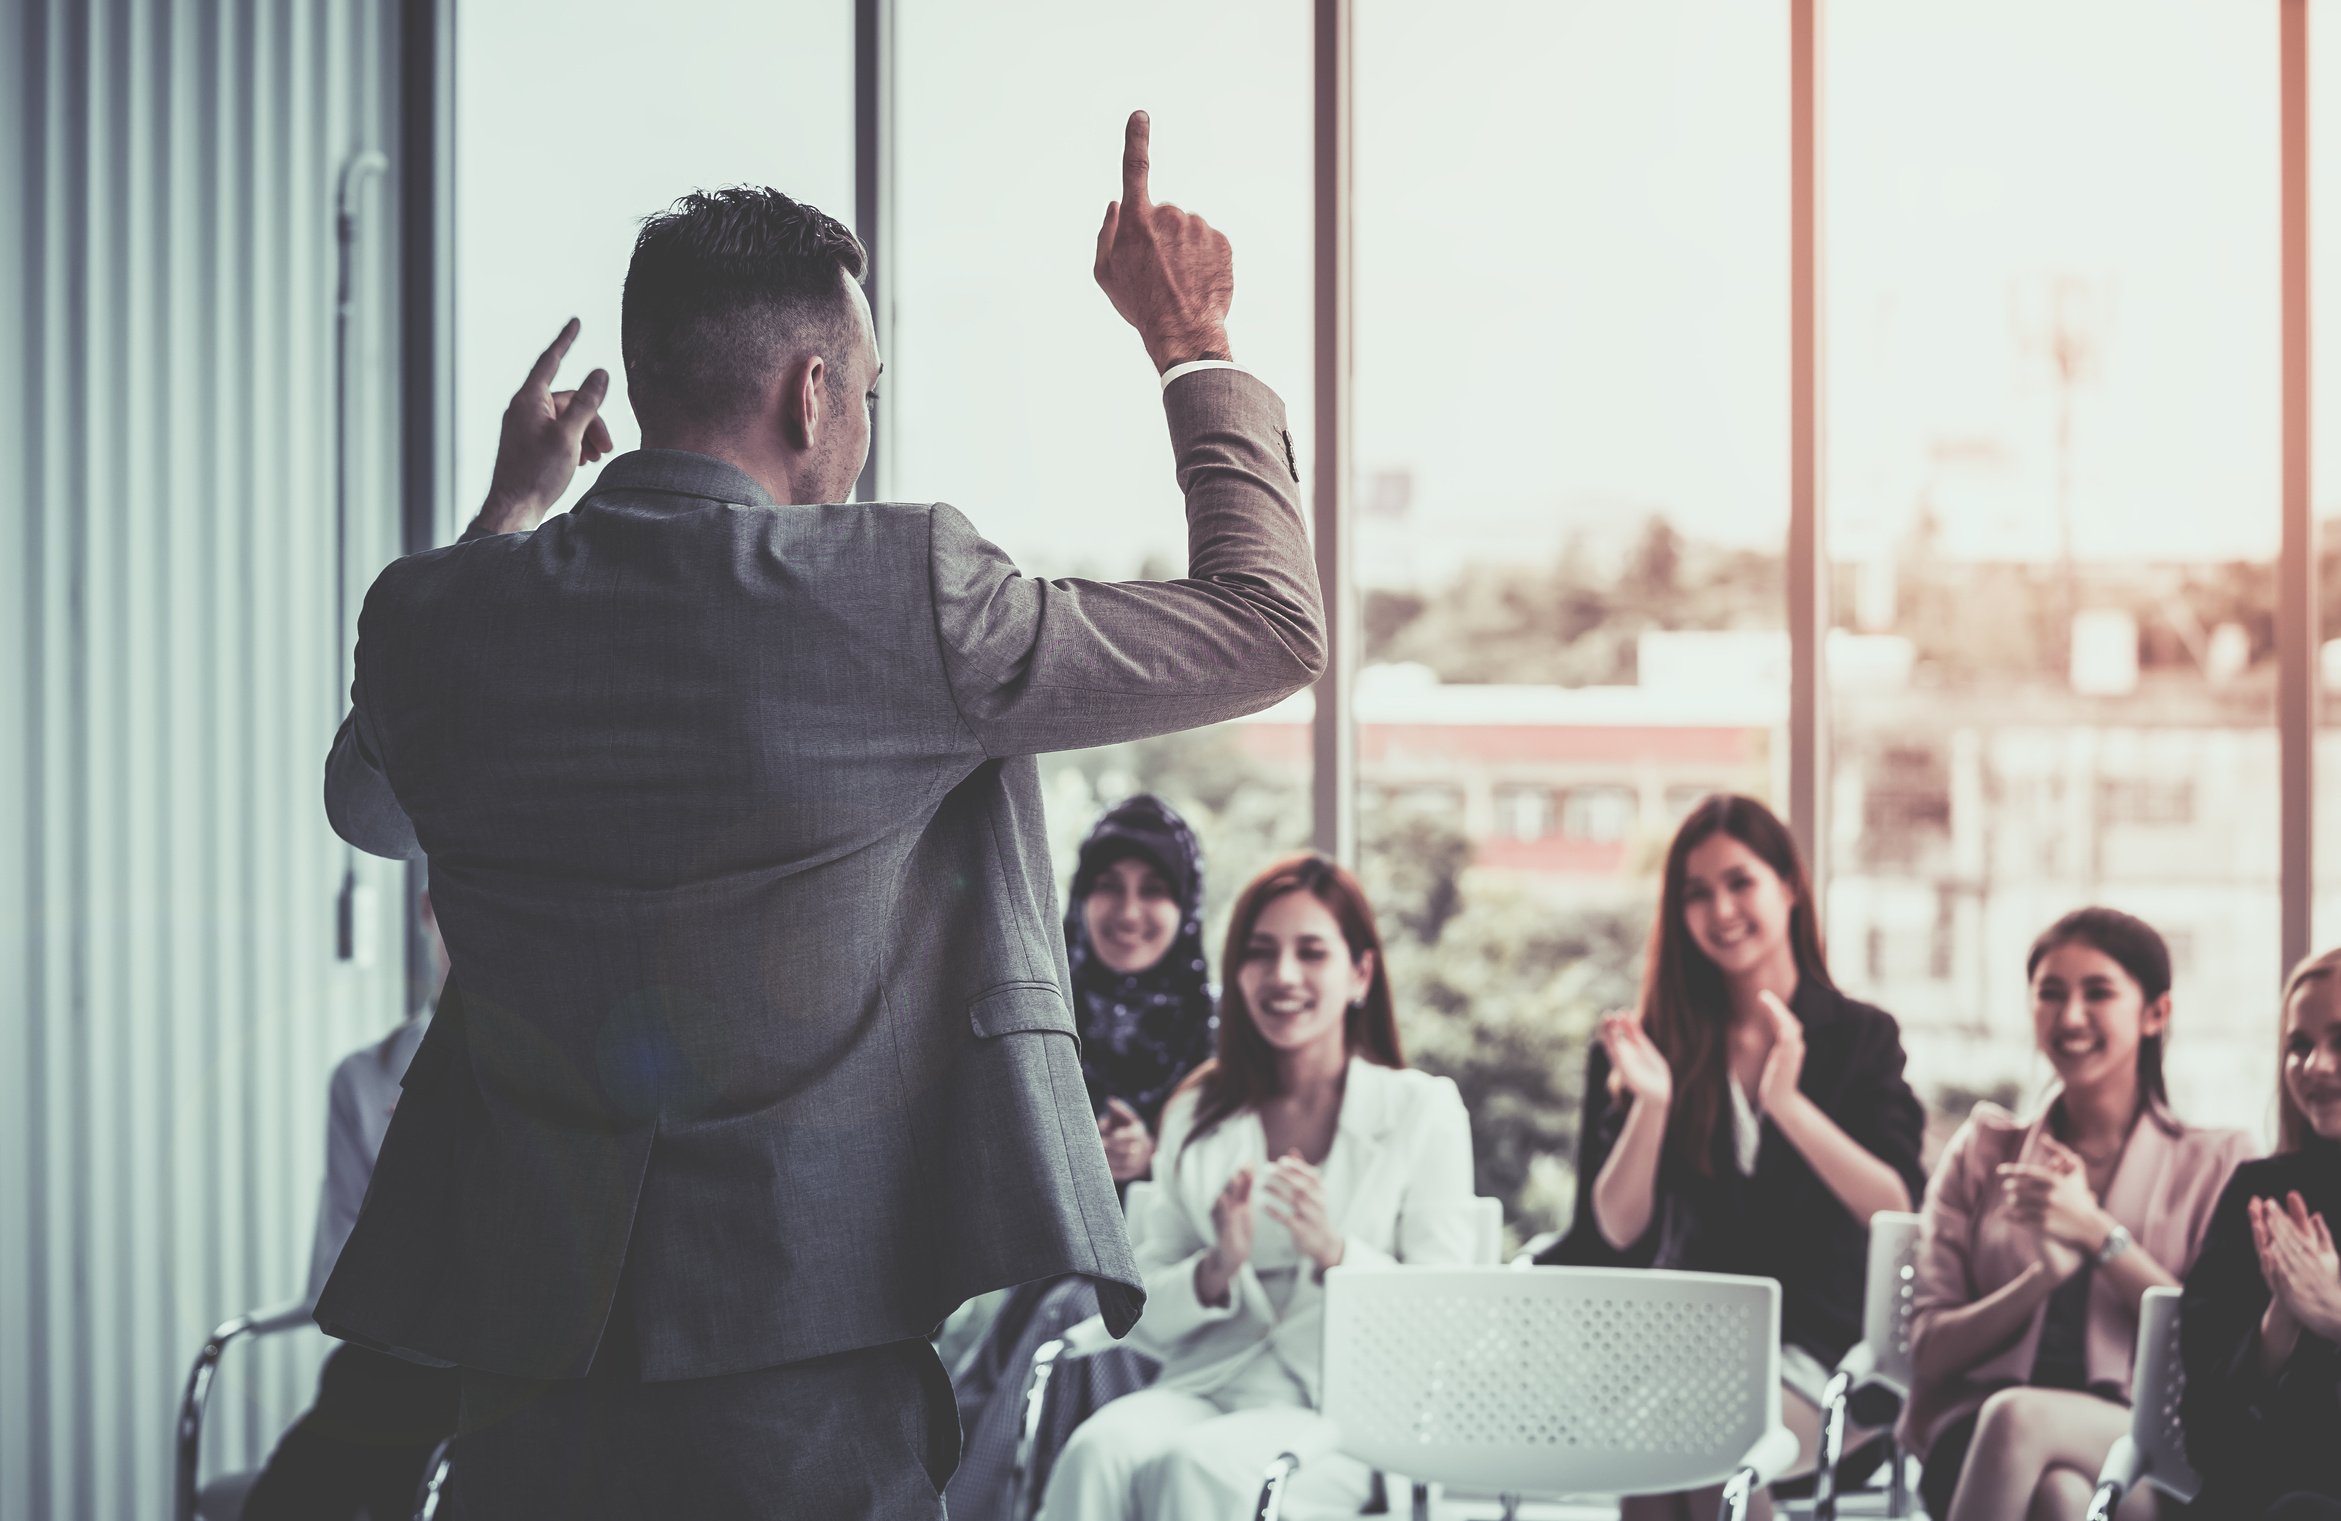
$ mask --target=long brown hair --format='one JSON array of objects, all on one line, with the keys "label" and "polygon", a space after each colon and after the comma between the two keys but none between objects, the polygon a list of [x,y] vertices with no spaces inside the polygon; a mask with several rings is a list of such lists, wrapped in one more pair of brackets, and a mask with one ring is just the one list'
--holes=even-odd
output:
[{"label": "long brown hair", "polygon": [[1721,972],[1692,938],[1684,918],[1688,856],[1718,833],[1731,836],[1768,864],[1795,897],[1787,930],[1800,980],[1832,991],[1809,880],[1791,834],[1764,804],[1742,795],[1713,794],[1701,801],[1681,823],[1667,854],[1661,900],[1649,941],[1641,1003],[1644,1029],[1670,1066],[1674,1090],[1668,1138],[1680,1156],[1703,1176],[1715,1168],[1715,1141],[1726,1105],[1727,1063],[1723,1035],[1730,1008],[1729,990]]},{"label": "long brown hair", "polygon": [[1180,1087],[1197,1089],[1196,1113],[1188,1138],[1201,1136],[1232,1115],[1262,1103],[1278,1091],[1275,1051],[1257,1029],[1242,991],[1240,968],[1260,916],[1273,901],[1293,892],[1307,892],[1325,906],[1340,927],[1353,963],[1371,952],[1374,969],[1365,995],[1344,1015],[1347,1050],[1386,1067],[1404,1068],[1385,956],[1371,905],[1352,873],[1322,855],[1303,854],[1272,864],[1246,885],[1231,914],[1222,965],[1223,977],[1215,1058],[1200,1065]]},{"label": "long brown hair", "polygon": [[2288,975],[2281,994],[2278,1033],[2278,1064],[2276,1078],[2278,1125],[2277,1152],[2284,1153],[2301,1151],[2316,1137],[2316,1133],[2291,1095],[2285,1081],[2287,1029],[2293,999],[2306,985],[2341,971],[2341,946],[2303,959]]}]

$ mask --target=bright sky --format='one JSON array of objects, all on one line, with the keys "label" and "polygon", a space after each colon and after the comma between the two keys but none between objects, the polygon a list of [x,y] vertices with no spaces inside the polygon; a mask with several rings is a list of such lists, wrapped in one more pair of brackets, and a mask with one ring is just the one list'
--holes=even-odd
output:
[{"label": "bright sky", "polygon": [[[2227,0],[1869,0],[1829,8],[1824,100],[1829,504],[1839,553],[1874,553],[1932,503],[1951,553],[2049,556],[2058,542],[2060,388],[2044,348],[2056,290],[2092,362],[2071,390],[2070,498],[2075,542],[2085,556],[2272,556],[2278,492],[2276,8]],[[1465,560],[1542,555],[1571,531],[1618,532],[1649,510],[1700,536],[1777,545],[1787,513],[1786,7],[1669,0],[1482,0],[1466,13],[1399,0],[1358,0],[1357,482],[1406,512],[1366,522],[1364,564],[1377,580],[1436,575]],[[897,342],[887,356],[901,496],[952,499],[1032,570],[1125,572],[1184,543],[1151,374],[1087,272],[1128,108],[1154,113],[1158,195],[1205,212],[1237,249],[1236,353],[1287,398],[1308,468],[1310,200],[1307,0],[1207,0],[1165,29],[1159,8],[1099,0],[901,0]],[[635,220],[691,186],[760,179],[851,217],[851,4],[667,0],[653,29],[610,0],[499,0],[458,10],[458,464],[467,493],[484,488],[499,407],[535,351],[571,311],[585,318],[581,360],[617,368],[618,295]],[[2314,110],[2319,205],[2341,205],[2341,139]],[[2341,397],[2319,389],[2318,434],[2341,449]],[[637,441],[620,389],[610,409],[621,448]],[[2325,288],[2341,292],[2341,254],[2317,259]]]}]

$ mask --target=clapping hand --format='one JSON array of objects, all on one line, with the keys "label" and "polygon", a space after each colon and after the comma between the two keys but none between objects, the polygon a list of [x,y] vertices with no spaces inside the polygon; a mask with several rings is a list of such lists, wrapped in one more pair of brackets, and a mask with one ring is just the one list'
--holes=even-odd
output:
[{"label": "clapping hand", "polygon": [[[2309,1212],[2297,1190],[2282,1202],[2256,1197],[2250,1205],[2254,1238],[2264,1278],[2272,1295],[2270,1310],[2276,1335],[2295,1328],[2341,1343],[2341,1254],[2322,1215]],[[2272,1330],[2264,1317],[2263,1334]]]},{"label": "clapping hand", "polygon": [[1129,1105],[1118,1098],[1108,1096],[1106,1110],[1098,1122],[1112,1177],[1118,1183],[1146,1178],[1150,1173],[1155,1142],[1142,1117]]},{"label": "clapping hand", "polygon": [[1202,1254],[1195,1272],[1195,1287],[1199,1301],[1207,1305],[1222,1305],[1228,1302],[1230,1282],[1251,1257],[1253,1245],[1253,1219],[1251,1209],[1254,1176],[1252,1168],[1244,1167],[1233,1173],[1214,1201],[1211,1211],[1215,1240]]},{"label": "clapping hand", "polygon": [[1647,1035],[1638,1010],[1609,1012],[1602,1017],[1596,1032],[1610,1063],[1610,1083],[1613,1097],[1628,1095],[1661,1107],[1670,1104],[1672,1091],[1671,1070],[1664,1056]]},{"label": "clapping hand", "polygon": [[1760,1073],[1755,1097],[1760,1111],[1774,1114],[1796,1098],[1807,1049],[1802,1023],[1779,996],[1766,989],[1758,995],[1771,1029],[1772,1045]]},{"label": "clapping hand", "polygon": [[1108,205],[1098,238],[1094,274],[1115,308],[1139,333],[1158,371],[1198,358],[1230,358],[1225,322],[1233,294],[1232,252],[1228,240],[1198,216],[1149,199],[1150,120],[1143,110],[1127,119],[1122,169],[1123,198]]},{"label": "clapping hand", "polygon": [[581,464],[596,461],[614,449],[613,439],[598,412],[608,388],[609,373],[597,367],[573,390],[554,392],[551,386],[562,359],[580,331],[580,322],[572,317],[540,357],[504,412],[489,494],[474,527],[480,532],[503,533],[531,530],[558,501]]},{"label": "clapping hand", "polygon": [[2060,1284],[2080,1270],[2094,1241],[2102,1240],[2107,1228],[2103,1211],[2089,1187],[2081,1158],[2050,1137],[2043,1136],[2039,1161],[2001,1164],[1997,1170],[2005,1208],[2011,1220],[2031,1233],[2040,1262]]},{"label": "clapping hand", "polygon": [[1263,1208],[1291,1234],[1297,1251],[1315,1264],[1319,1274],[1339,1264],[1345,1253],[1345,1240],[1328,1216],[1321,1174],[1295,1152],[1289,1152],[1271,1166],[1262,1184],[1266,1197]]}]

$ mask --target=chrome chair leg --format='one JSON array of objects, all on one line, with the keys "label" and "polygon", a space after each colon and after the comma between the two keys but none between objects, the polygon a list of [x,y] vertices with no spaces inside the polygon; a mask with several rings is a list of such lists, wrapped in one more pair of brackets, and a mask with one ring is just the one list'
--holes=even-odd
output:
[{"label": "chrome chair leg", "polygon": [[1025,1388],[1022,1418],[1012,1463],[1009,1504],[1004,1514],[1012,1521],[1027,1521],[1037,1510],[1041,1496],[1031,1492],[1032,1471],[1047,1388],[1056,1362],[1064,1350],[1065,1342],[1060,1338],[1048,1340],[1035,1349]]},{"label": "chrome chair leg", "polygon": [[444,1489],[450,1473],[452,1436],[441,1441],[432,1453],[418,1491],[413,1521],[436,1521],[443,1503]]},{"label": "chrome chair leg", "polygon": [[1824,1390],[1821,1407],[1822,1423],[1814,1482],[1814,1501],[1812,1515],[1815,1521],[1836,1521],[1838,1468],[1843,1459],[1849,1400],[1853,1382],[1850,1372],[1839,1371],[1832,1374]]},{"label": "chrome chair leg", "polygon": [[1280,1521],[1286,1487],[1301,1461],[1297,1455],[1289,1451],[1280,1454],[1267,1465],[1252,1521]]}]

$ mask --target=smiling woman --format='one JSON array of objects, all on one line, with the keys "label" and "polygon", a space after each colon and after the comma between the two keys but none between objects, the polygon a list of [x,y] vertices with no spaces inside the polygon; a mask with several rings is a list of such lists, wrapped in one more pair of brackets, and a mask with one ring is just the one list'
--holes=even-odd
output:
[{"label": "smiling woman", "polygon": [[[1639,1008],[1604,1019],[1587,1075],[1580,1187],[1573,1229],[1541,1261],[1661,1267],[1770,1277],[1782,1284],[1783,1416],[1812,1452],[1825,1373],[1857,1338],[1869,1216],[1907,1208],[1920,1189],[1921,1108],[1903,1078],[1903,1055],[1894,1019],[1839,992],[1825,962],[1811,888],[1792,838],[1780,820],[1755,799],[1721,794],[1705,798],[1685,817],[1668,851]],[[1712,1513],[1714,1495],[1628,1500],[1628,1520]]]},{"label": "smiling woman", "polygon": [[1917,1273],[1913,1338],[1917,1377],[1903,1425],[1906,1442],[1925,1459],[1922,1487],[1930,1514],[1956,1521],[2015,1515],[2081,1517],[2108,1447],[2126,1431],[2138,1307],[2147,1288],[2172,1285],[2196,1255],[2221,1185],[2250,1147],[2242,1132],[2187,1127],[2170,1109],[2161,1072],[2173,1011],[2170,955],[2161,935],[2139,918],[2096,906],[2065,915],[2037,938],[2028,957],[2036,1043],[2061,1082],[2033,1118],[2020,1121],[1995,1105],[1981,1105],[1950,1144],[1929,1190]]},{"label": "smiling woman", "polygon": [[[1299,856],[1271,866],[1239,895],[1228,934],[1230,973],[1216,1056],[1166,1107],[1155,1188],[1132,1222],[1133,1248],[1145,1273],[1149,1310],[1130,1342],[1163,1362],[1155,1385],[1107,1405],[1073,1435],[1047,1485],[1043,1518],[1228,1515],[1248,1505],[1270,1458],[1331,1445],[1315,1406],[1322,1360],[1324,1273],[1338,1264],[1469,1263],[1475,1246],[1470,1129],[1452,1081],[1402,1069],[1375,915],[1353,876],[1323,856]],[[1361,1462],[1338,1458],[1311,1466],[1294,1487],[1301,1503],[1353,1515],[1367,1498],[1371,1477]]]},{"label": "smiling woman", "polygon": [[2277,1154],[2239,1166],[2217,1205],[2200,1257],[2187,1275],[2181,1315],[2181,1357],[2186,1375],[2182,1408],[2188,1451],[2204,1478],[2199,1514],[2328,1520],[2341,1493],[2341,1458],[2330,1438],[2341,1425],[2341,1390],[2332,1376],[2334,1344],[2341,1341],[2341,1257],[2333,1249],[2333,1226],[2341,1220],[2341,975],[2341,950],[2330,950],[2295,967],[2285,987],[2279,1073],[2280,1142]]}]

